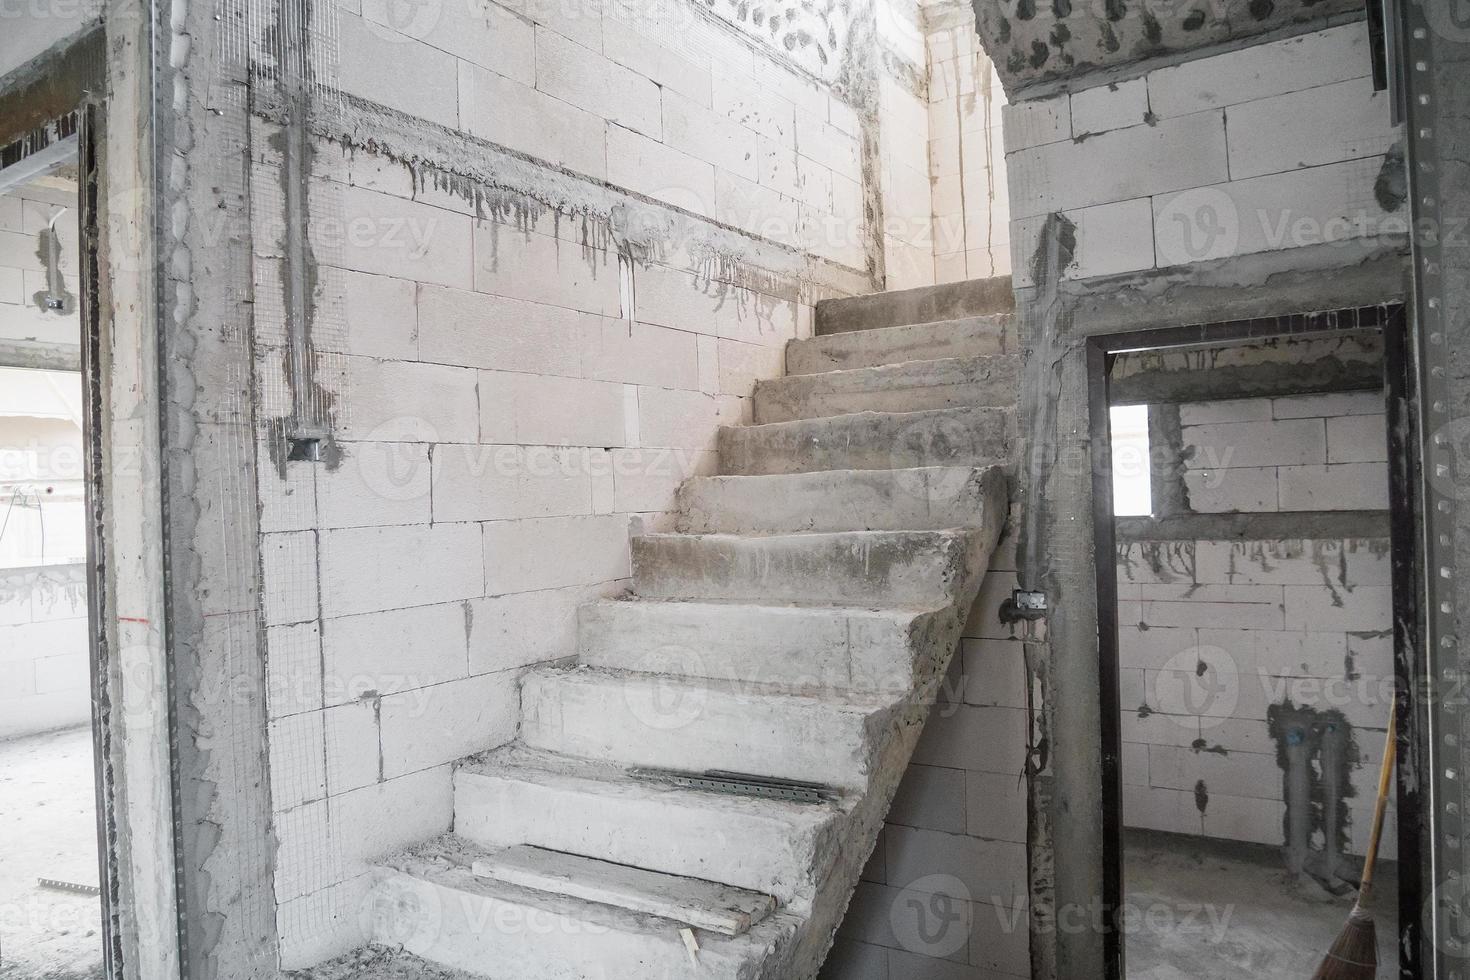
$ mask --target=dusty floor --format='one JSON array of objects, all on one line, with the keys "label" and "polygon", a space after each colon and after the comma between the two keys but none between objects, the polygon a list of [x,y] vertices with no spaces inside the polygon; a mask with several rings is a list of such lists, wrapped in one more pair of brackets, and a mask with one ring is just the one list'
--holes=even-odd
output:
[{"label": "dusty floor", "polygon": [[[1125,854],[1125,889],[1130,918],[1127,938],[1127,980],[1237,980],[1241,977],[1310,978],[1340,930],[1353,903],[1353,895],[1335,898],[1310,881],[1293,883],[1267,850],[1243,860],[1225,856],[1217,846],[1204,846],[1189,838],[1164,838],[1151,835],[1146,839],[1130,838]],[[1379,866],[1374,911],[1379,948],[1379,978],[1396,977],[1396,884],[1391,863]]]},{"label": "dusty floor", "polygon": [[476,980],[472,976],[461,971],[438,966],[405,952],[378,948],[367,948],[349,954],[306,971],[290,973],[286,976],[292,980]]},{"label": "dusty floor", "polygon": [[38,888],[36,879],[43,877],[96,886],[98,874],[91,730],[83,728],[0,742],[0,976],[8,980],[81,980],[102,977],[102,959],[99,898]]}]

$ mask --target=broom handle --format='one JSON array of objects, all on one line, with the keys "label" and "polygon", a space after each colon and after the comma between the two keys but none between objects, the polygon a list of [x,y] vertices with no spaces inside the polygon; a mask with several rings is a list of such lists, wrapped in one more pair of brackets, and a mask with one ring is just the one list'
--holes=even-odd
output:
[{"label": "broom handle", "polygon": [[1391,710],[1381,771],[1377,799],[1357,904],[1361,905],[1370,896],[1373,884],[1374,872],[1382,834],[1396,756],[1396,702]]}]

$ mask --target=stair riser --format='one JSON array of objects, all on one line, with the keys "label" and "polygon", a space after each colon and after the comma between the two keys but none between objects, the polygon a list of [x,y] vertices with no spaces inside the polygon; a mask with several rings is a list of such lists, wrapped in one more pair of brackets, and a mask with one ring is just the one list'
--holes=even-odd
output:
[{"label": "stair riser", "polygon": [[526,675],[522,690],[522,740],[530,747],[627,766],[698,772],[724,770],[820,783],[841,788],[861,789],[869,778],[871,756],[884,734],[880,723],[859,712],[811,701],[746,697],[723,690],[693,689],[656,677],[612,674],[606,683],[578,683],[554,673]]},{"label": "stair riser", "polygon": [[904,415],[865,414],[833,419],[808,420],[771,426],[721,428],[719,438],[722,472],[729,475],[768,475],[845,469],[880,470],[937,466],[987,466],[1007,461],[1013,442],[1013,414],[1008,410],[976,408],[945,412]]},{"label": "stair riser", "polygon": [[674,794],[652,799],[602,795],[464,771],[455,774],[455,833],[486,847],[506,847],[524,843],[663,872],[720,882],[773,895],[787,907],[808,908],[816,887],[816,870],[829,862],[841,837],[839,817],[794,825],[739,808],[734,798],[703,807],[681,805]]},{"label": "stair riser", "polygon": [[787,376],[806,375],[835,371],[877,367],[904,362],[947,358],[1003,355],[1015,349],[1014,327],[1011,316],[994,316],[829,335],[791,341],[786,350]]},{"label": "stair riser", "polygon": [[985,358],[911,362],[894,366],[828,374],[791,376],[757,383],[754,398],[754,420],[758,425],[866,412],[906,413],[978,406],[1003,407],[1017,403],[1019,359],[1013,357]]},{"label": "stair riser", "polygon": [[654,598],[788,601],[792,599],[884,606],[938,606],[952,602],[957,578],[965,559],[964,539],[935,535],[909,535],[860,541],[849,537],[698,537],[693,536],[646,536],[633,539],[633,589],[637,595]]},{"label": "stair riser", "polygon": [[758,387],[754,403],[754,419],[756,424],[778,423],[804,419],[814,419],[865,412],[906,413],[978,406],[997,407],[1016,403],[1013,382],[997,383],[982,381],[957,385],[930,385],[898,390],[839,392],[811,392],[788,397],[786,393]]},{"label": "stair riser", "polygon": [[[386,946],[400,946],[432,962],[484,976],[546,980],[635,977],[653,980],[686,980],[692,974],[689,956],[677,928],[626,931],[564,912],[459,889],[391,871],[382,871],[371,900],[376,911],[374,941]],[[758,972],[761,950],[747,947],[740,956],[712,948],[700,961],[699,975],[724,980],[770,975]]]},{"label": "stair riser", "polygon": [[579,626],[581,661],[591,666],[638,671],[661,671],[685,676],[788,685],[795,689],[907,693],[915,680],[915,653],[912,643],[913,619],[905,617],[848,616],[841,611],[675,603],[609,602],[582,607]]},{"label": "stair riser", "polygon": [[942,529],[986,524],[1004,518],[1004,478],[1000,472],[953,467],[892,471],[830,471],[786,476],[697,478],[685,482],[678,493],[678,529],[685,533],[767,534],[813,531]]}]

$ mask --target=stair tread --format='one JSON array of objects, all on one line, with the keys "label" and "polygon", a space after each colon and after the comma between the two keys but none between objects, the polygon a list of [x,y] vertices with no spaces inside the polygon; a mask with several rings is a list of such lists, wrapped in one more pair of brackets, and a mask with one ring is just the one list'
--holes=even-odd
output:
[{"label": "stair tread", "polygon": [[1011,406],[961,406],[952,408],[930,409],[907,412],[866,411],[779,422],[744,424],[746,425],[723,426],[722,429],[733,431],[770,430],[842,424],[886,418],[895,418],[908,421],[927,416],[954,416],[966,413],[982,412],[1004,414],[1013,414],[1014,410]]},{"label": "stair tread", "polygon": [[856,469],[820,471],[815,473],[739,474],[698,475],[689,478],[688,483],[717,482],[767,481],[811,482],[837,474],[851,474],[854,478],[868,480],[884,479],[897,480],[909,475],[942,474],[953,472],[981,472],[1000,467],[993,465],[954,464],[896,468],[889,470],[860,470]]},{"label": "stair tread", "polygon": [[1004,368],[1019,364],[1019,354],[1008,353],[965,355],[937,358],[913,358],[876,365],[848,368],[805,374],[787,374],[776,378],[757,380],[756,387],[854,386],[853,390],[865,383],[880,384],[886,381],[905,378],[928,371],[962,371],[968,368]]},{"label": "stair tread", "polygon": [[[379,866],[411,878],[473,896],[489,898],[578,920],[600,929],[679,940],[676,932],[683,923],[660,916],[586,899],[478,876],[474,870],[475,863],[493,860],[497,852],[451,833],[426,841],[400,853],[383,859]],[[755,928],[735,938],[701,930],[700,945],[736,953],[743,949],[759,951],[770,946],[775,935],[795,930],[804,919],[789,911],[777,911],[765,917]]]},{"label": "stair tread", "polygon": [[715,882],[622,865],[602,860],[526,845],[519,845],[473,860],[473,873],[478,877],[626,909],[635,913],[648,914],[732,937],[744,934],[776,909],[772,896]]},{"label": "stair tread", "polygon": [[728,532],[650,532],[636,535],[634,540],[652,541],[697,539],[717,543],[736,541],[753,544],[776,543],[783,539],[802,540],[816,543],[820,539],[853,539],[859,543],[891,538],[920,538],[937,540],[959,538],[977,530],[978,526],[961,525],[951,528],[880,530],[859,529],[832,531],[786,531],[774,533],[755,534]]},{"label": "stair tread", "polygon": [[829,612],[849,617],[898,618],[911,618],[947,608],[947,604],[897,604],[878,606],[869,604],[794,600],[783,602],[763,600],[711,598],[651,597],[629,594],[617,597],[595,599],[583,605],[609,606],[634,605],[649,607],[665,606],[686,609],[701,606],[721,608],[744,607],[757,611],[786,612]]},{"label": "stair tread", "polygon": [[551,752],[514,743],[459,763],[461,774],[491,776],[553,785],[585,792],[671,801],[698,808],[721,810],[737,809],[779,822],[811,826],[820,825],[848,809],[853,801],[842,795],[832,802],[809,803],[706,791],[636,777],[626,768],[615,764]]},{"label": "stair tread", "polygon": [[1011,276],[1002,276],[887,291],[822,301],[817,304],[814,317],[814,330],[817,336],[974,316],[1013,312],[1015,307]]},{"label": "stair tread", "polygon": [[1015,404],[1019,387],[1020,356],[981,354],[908,360],[815,373],[791,375],[757,382],[754,389],[753,410],[755,423],[807,418],[820,418],[860,411],[901,412],[966,407],[994,407]]},{"label": "stair tread", "polygon": [[783,683],[750,682],[667,673],[653,673],[614,668],[593,667],[579,664],[570,666],[543,666],[528,670],[528,675],[556,678],[559,682],[574,684],[624,686],[655,683],[713,695],[721,695],[748,701],[787,702],[801,706],[798,710],[824,710],[861,715],[873,714],[891,709],[896,699],[892,694],[848,690],[804,689]]},{"label": "stair tread", "polygon": [[982,525],[934,530],[884,531],[800,531],[757,535],[722,533],[662,533],[632,537],[632,590],[642,596],[770,600],[791,596],[838,601],[898,602],[919,604],[950,602],[972,568],[972,552],[988,530]]},{"label": "stair tread", "polygon": [[786,355],[787,376],[802,376],[930,358],[1010,354],[1016,346],[1013,314],[986,314],[931,322],[904,324],[847,332],[825,334],[793,340],[788,345]]},{"label": "stair tread", "polygon": [[926,409],[912,412],[868,411],[720,428],[718,440],[722,472],[749,475],[846,470],[890,470],[911,467],[1002,464],[1008,462],[1016,436],[1016,411],[1010,406],[958,406]]}]

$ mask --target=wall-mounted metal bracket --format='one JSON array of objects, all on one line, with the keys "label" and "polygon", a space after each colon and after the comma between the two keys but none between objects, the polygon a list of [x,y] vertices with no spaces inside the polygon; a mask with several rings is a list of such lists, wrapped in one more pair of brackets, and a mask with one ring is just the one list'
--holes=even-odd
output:
[{"label": "wall-mounted metal bracket", "polygon": [[289,440],[287,460],[291,462],[319,462],[323,461],[322,439],[314,437],[294,437]]},{"label": "wall-mounted metal bracket", "polygon": [[1016,589],[1009,598],[1002,603],[998,613],[1001,624],[1009,625],[1022,624],[1022,638],[1027,641],[1036,641],[1041,639],[1044,624],[1049,612],[1048,598],[1044,592],[1030,590]]},{"label": "wall-mounted metal bracket", "polygon": [[1044,619],[1049,612],[1048,599],[1044,592],[1017,589],[1013,591],[1012,596],[1002,604],[999,613],[1002,622],[1008,625],[1017,622],[1034,622]]}]

